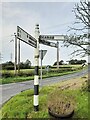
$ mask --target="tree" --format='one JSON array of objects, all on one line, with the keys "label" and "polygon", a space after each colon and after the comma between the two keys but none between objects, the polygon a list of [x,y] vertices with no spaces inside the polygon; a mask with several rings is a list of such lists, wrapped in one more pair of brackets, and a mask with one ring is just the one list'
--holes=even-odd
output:
[{"label": "tree", "polygon": [[[63,65],[64,63],[64,61],[62,59],[60,62],[59,60],[59,65]],[[57,65],[57,62],[55,62],[54,65]]]},{"label": "tree", "polygon": [[86,60],[79,60],[75,59],[74,61],[73,59],[67,62],[70,62],[68,63],[73,65],[78,64],[85,64],[86,62]]},{"label": "tree", "polygon": [[75,9],[74,7],[73,11],[75,15],[76,20],[73,25],[68,31],[69,32],[73,31],[73,33],[69,35],[67,35],[65,36],[64,45],[65,46],[67,47],[71,45],[77,46],[80,48],[72,52],[74,53],[71,54],[81,55],[82,57],[86,55],[90,55],[90,39],[89,41],[90,37],[90,2],[88,2],[85,0],[83,1],[81,0],[80,3],[75,4]]},{"label": "tree", "polygon": [[2,69],[13,70],[14,70],[14,63],[12,61],[8,61],[10,62],[2,63]]},{"label": "tree", "polygon": [[30,68],[31,66],[31,61],[27,59],[25,63],[24,62],[25,68]]},{"label": "tree", "polygon": [[25,63],[26,65],[31,66],[31,61],[27,59]]},{"label": "tree", "polygon": [[20,69],[25,69],[25,67],[23,62],[20,62]]},{"label": "tree", "polygon": [[59,63],[59,65],[63,65],[64,63],[64,61],[62,59]]}]

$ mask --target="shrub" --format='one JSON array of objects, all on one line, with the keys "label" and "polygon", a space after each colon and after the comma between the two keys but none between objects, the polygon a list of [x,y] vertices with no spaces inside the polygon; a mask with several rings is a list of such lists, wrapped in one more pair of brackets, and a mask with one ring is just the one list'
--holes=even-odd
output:
[{"label": "shrub", "polygon": [[48,98],[48,108],[52,113],[63,116],[63,115],[67,115],[73,111],[75,107],[75,100],[74,96],[65,92],[61,90],[56,90],[50,94]]},{"label": "shrub", "polygon": [[88,92],[86,91],[90,92],[90,84],[87,79],[82,85],[81,90],[83,91],[85,91]]},{"label": "shrub", "polygon": [[34,76],[34,71],[33,70],[31,71],[26,71],[22,72],[20,71],[18,75],[19,76],[23,76],[27,77],[30,76]]},{"label": "shrub", "polygon": [[13,74],[9,72],[4,72],[6,73],[2,73],[2,77],[8,78],[9,77],[14,77],[14,74]]},{"label": "shrub", "polygon": [[10,65],[7,65],[7,67],[6,65],[4,69],[9,70],[14,70],[14,66]]}]

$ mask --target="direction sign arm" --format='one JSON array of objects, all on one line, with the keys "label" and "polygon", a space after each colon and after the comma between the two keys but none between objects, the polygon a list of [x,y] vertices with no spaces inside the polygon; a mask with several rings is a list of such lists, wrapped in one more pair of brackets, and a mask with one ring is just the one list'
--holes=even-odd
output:
[{"label": "direction sign arm", "polygon": [[39,38],[41,40],[50,40],[57,41],[55,40],[63,41],[65,36],[66,35],[40,35]]},{"label": "direction sign arm", "polygon": [[39,43],[42,44],[47,45],[52,47],[56,47],[57,49],[57,44],[53,42],[51,42],[44,40],[40,40],[39,38]]},{"label": "direction sign arm", "polygon": [[35,48],[37,47],[37,40],[33,37],[20,27],[18,25],[17,27],[17,38],[22,41],[30,45]]}]

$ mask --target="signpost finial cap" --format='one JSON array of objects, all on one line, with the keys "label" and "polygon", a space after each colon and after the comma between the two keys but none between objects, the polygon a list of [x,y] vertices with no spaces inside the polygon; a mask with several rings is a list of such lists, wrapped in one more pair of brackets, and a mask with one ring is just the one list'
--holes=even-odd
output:
[{"label": "signpost finial cap", "polygon": [[39,29],[39,24],[36,24],[35,27],[35,29]]},{"label": "signpost finial cap", "polygon": [[38,22],[36,25],[37,26],[39,26]]}]

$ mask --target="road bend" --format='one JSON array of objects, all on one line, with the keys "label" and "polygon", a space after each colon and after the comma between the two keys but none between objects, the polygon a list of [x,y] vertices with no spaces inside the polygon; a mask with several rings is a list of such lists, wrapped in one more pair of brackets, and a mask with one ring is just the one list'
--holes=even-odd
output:
[{"label": "road bend", "polygon": [[[28,81],[15,83],[12,83],[8,84],[0,85],[0,93],[2,97],[1,99],[0,97],[0,107],[12,97],[21,92],[28,89],[33,89],[34,87],[34,81],[32,80]],[[46,78],[41,81],[40,79],[39,83],[40,87],[44,86],[49,85],[60,82],[60,81],[67,80],[78,77],[81,77],[85,75],[86,74],[88,74],[88,69],[84,70],[83,70],[77,73],[70,74],[62,76],[47,78]]]}]

